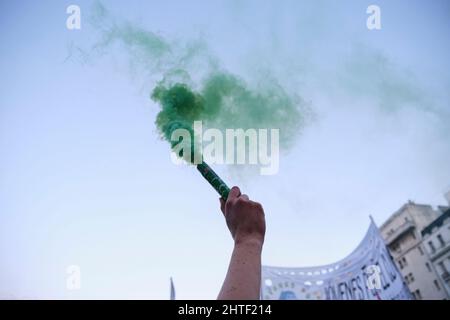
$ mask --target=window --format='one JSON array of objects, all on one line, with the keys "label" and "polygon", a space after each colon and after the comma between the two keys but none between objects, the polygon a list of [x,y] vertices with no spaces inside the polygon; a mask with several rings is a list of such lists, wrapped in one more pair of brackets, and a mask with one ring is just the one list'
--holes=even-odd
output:
[{"label": "window", "polygon": [[409,265],[408,264],[405,257],[402,257],[403,265],[405,266]]},{"label": "window", "polygon": [[443,247],[445,246],[445,243],[441,235],[439,234],[438,233],[437,238],[442,248]]},{"label": "window", "polygon": [[392,251],[396,251],[396,252],[400,251],[400,247],[398,243],[394,243],[396,244],[392,244],[391,249],[392,247]]},{"label": "window", "polygon": [[442,273],[446,273],[447,271],[446,267],[445,266],[443,261],[439,263],[438,264],[440,268]]},{"label": "window", "polygon": [[439,284],[437,280],[434,280],[434,284],[436,287],[439,292],[441,289]]},{"label": "window", "polygon": [[399,259],[398,262],[400,269],[402,269],[408,265],[408,264],[405,257],[403,257]]},{"label": "window", "polygon": [[405,276],[405,282],[408,284],[412,283],[415,280],[413,275],[414,274],[410,273],[409,274]]},{"label": "window", "polygon": [[429,241],[428,243],[431,253],[435,253],[436,250],[432,241]]},{"label": "window", "polygon": [[426,266],[428,271],[431,272],[432,270],[430,265],[427,261],[426,264]]},{"label": "window", "polygon": [[418,246],[418,250],[421,256],[422,255],[424,254],[423,250],[421,246]]}]

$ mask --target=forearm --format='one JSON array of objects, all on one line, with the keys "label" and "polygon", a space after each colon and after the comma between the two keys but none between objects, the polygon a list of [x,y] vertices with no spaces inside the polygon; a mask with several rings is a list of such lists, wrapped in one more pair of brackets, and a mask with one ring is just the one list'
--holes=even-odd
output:
[{"label": "forearm", "polygon": [[246,300],[258,300],[260,297],[261,265],[262,241],[256,240],[246,240],[235,244],[228,270],[224,283],[218,297],[219,300],[237,300],[241,299]]}]

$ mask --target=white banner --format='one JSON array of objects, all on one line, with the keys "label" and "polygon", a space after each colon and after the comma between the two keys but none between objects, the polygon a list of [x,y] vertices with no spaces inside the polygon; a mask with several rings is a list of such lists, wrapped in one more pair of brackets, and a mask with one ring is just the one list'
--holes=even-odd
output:
[{"label": "white banner", "polygon": [[375,300],[400,300],[411,299],[411,294],[406,286],[400,273],[391,259],[386,247],[377,227],[372,221],[363,240],[350,255],[338,262],[332,264],[314,267],[294,268],[262,266],[262,299],[267,300]]}]

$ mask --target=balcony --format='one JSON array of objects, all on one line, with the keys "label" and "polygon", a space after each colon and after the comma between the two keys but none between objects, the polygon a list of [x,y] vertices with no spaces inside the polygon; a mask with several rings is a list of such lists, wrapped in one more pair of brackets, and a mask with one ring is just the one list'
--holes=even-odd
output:
[{"label": "balcony", "polygon": [[450,273],[447,271],[445,271],[445,272],[441,274],[441,278],[446,282],[450,282]]},{"label": "balcony", "polygon": [[438,259],[450,251],[450,243],[447,242],[439,247],[440,248],[435,248],[434,251],[429,252],[429,256],[431,261],[434,261]]},{"label": "balcony", "polygon": [[398,228],[392,233],[391,233],[386,237],[385,242],[388,246],[392,244],[392,243],[396,241],[411,230],[413,230],[415,227],[414,223],[410,221],[406,221]]}]

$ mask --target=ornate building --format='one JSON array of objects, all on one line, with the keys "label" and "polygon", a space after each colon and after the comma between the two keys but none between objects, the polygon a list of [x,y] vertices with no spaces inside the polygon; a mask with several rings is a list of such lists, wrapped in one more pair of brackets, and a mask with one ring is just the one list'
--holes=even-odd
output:
[{"label": "ornate building", "polygon": [[438,279],[435,280],[435,286],[440,288],[446,292],[448,299],[450,296],[450,218],[450,209],[448,209],[429,225],[421,231],[424,245],[434,269],[438,275]]},{"label": "ornate building", "polygon": [[[427,228],[435,222],[442,213],[443,208],[436,210],[429,205],[417,204],[410,200],[397,211],[380,227],[380,231],[393,259],[397,265],[404,278],[405,282],[408,286],[415,299],[430,299],[434,300],[449,299],[449,294],[444,288],[444,282],[440,279],[446,272],[439,272],[436,267],[433,261],[441,261],[441,258],[432,258],[426,248],[427,241],[435,242],[440,240],[424,240],[422,230],[428,230]],[[446,251],[448,252],[448,242]],[[424,234],[428,235],[428,231]],[[437,252],[433,253],[437,256]]]}]

